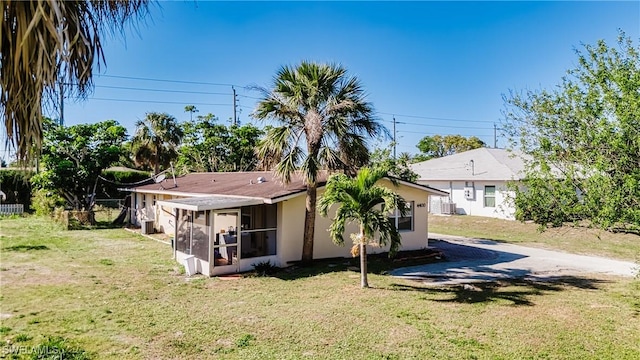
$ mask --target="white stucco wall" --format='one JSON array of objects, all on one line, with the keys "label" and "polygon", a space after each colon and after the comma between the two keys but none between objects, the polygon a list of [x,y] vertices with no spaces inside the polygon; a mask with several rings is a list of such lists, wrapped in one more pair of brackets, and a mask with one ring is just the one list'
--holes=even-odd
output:
[{"label": "white stucco wall", "polygon": [[[509,200],[509,196],[513,197],[513,192],[508,191],[506,181],[473,181],[474,193],[474,198],[471,200],[465,198],[464,190],[467,182],[463,181],[417,181],[420,183],[440,190],[449,192],[451,201],[456,203],[456,214],[491,217],[505,219],[514,219],[514,209]],[[495,207],[485,207],[484,202],[485,186],[496,186],[495,199]]]},{"label": "white stucco wall", "polygon": [[[137,226],[141,226],[141,221],[146,220],[154,220],[154,227],[157,232],[168,234],[174,234],[175,229],[173,209],[165,206],[161,206],[156,202],[158,201],[174,199],[179,197],[161,194],[156,195],[150,194],[142,194],[136,193],[135,196],[132,212],[134,216],[132,218],[132,223]],[[143,200],[143,196],[147,199],[144,202]],[[146,205],[143,207],[143,203]]]},{"label": "white stucco wall", "polygon": [[[301,257],[304,232],[305,193],[299,196],[282,202],[278,221],[280,231],[278,247],[278,253],[283,267],[290,261],[299,261]],[[428,209],[427,205],[428,195],[425,191],[401,185],[396,188],[387,180],[382,180],[380,184],[392,188],[407,201],[414,201],[414,218],[413,231],[401,231],[402,245],[401,250],[415,250],[427,247],[428,229]],[[358,225],[354,223],[347,226],[345,233],[345,247],[337,246],[331,241],[328,231],[334,213],[330,212],[327,218],[317,215],[315,228],[314,245],[314,258],[351,257],[350,250],[353,244],[349,234],[358,232]],[[368,253],[376,253],[388,251],[388,247],[382,248],[368,247]],[[318,198],[323,195],[324,190],[318,190]]]},{"label": "white stucco wall", "polygon": [[[291,261],[299,261],[301,257],[304,233],[305,201],[305,192],[297,196],[277,203],[277,255],[260,258],[242,259],[239,264],[239,271],[246,271],[251,270],[254,263],[269,260],[282,267],[289,266]],[[428,193],[422,190],[402,185],[395,187],[387,180],[382,180],[380,184],[392,188],[406,200],[414,202],[413,213],[413,231],[401,231],[402,241],[401,250],[415,250],[427,247],[428,229]],[[318,214],[316,220],[314,246],[314,258],[351,257],[350,250],[353,245],[349,235],[358,231],[358,225],[354,223],[347,226],[345,234],[345,247],[337,246],[331,241],[328,231],[335,208],[326,219]],[[136,194],[135,223],[139,225],[141,220],[155,220],[156,230],[173,235],[175,227],[173,209],[152,204],[153,196],[146,194],[146,207],[142,208],[142,194]],[[209,262],[201,260],[196,260],[197,271],[207,275],[215,275],[229,272],[230,268],[216,267],[210,272]],[[229,224],[223,223],[222,218],[216,218],[212,217],[212,236],[221,228],[228,228]],[[388,248],[378,248],[368,247],[368,253],[388,252]],[[176,259],[181,264],[185,254],[177,252]],[[161,199],[157,196],[156,200],[167,200],[178,197],[166,195]],[[318,193],[318,197],[322,196],[323,192],[322,188]]]}]

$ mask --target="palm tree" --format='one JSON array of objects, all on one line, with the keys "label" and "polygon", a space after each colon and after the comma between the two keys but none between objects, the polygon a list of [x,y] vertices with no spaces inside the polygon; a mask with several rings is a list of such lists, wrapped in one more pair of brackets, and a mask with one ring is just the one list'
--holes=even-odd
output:
[{"label": "palm tree", "polygon": [[146,114],[145,119],[136,123],[136,132],[132,139],[132,144],[134,160],[138,166],[142,165],[154,168],[154,175],[160,172],[160,165],[166,166],[177,157],[177,148],[182,140],[183,132],[181,128],[174,117],[165,113],[157,113],[154,112]]},{"label": "palm tree", "polygon": [[269,129],[264,140],[258,145],[258,155],[266,168],[274,169],[276,174],[285,183],[289,183],[293,174],[299,170],[307,184],[307,190],[302,261],[307,262],[313,260],[313,239],[315,227],[316,205],[316,195],[318,184],[318,175],[320,171],[338,169],[352,172],[359,166],[366,164],[369,159],[369,152],[367,148],[367,137],[373,138],[381,133],[387,134],[386,129],[376,121],[372,105],[365,100],[364,90],[356,78],[347,76],[347,72],[342,66],[319,64],[304,61],[296,67],[283,66],[276,74],[272,90],[261,89],[264,95],[253,115],[256,119],[274,119],[278,125]]},{"label": "palm tree", "polygon": [[330,237],[336,245],[345,245],[343,236],[346,224],[354,221],[359,224],[359,233],[351,235],[354,245],[352,252],[353,256],[360,255],[361,287],[369,287],[367,276],[367,258],[366,245],[390,246],[390,257],[399,249],[401,239],[393,220],[387,215],[398,208],[403,217],[407,207],[405,200],[390,189],[376,184],[380,180],[386,176],[386,172],[379,168],[372,169],[365,167],[360,169],[355,178],[351,178],[343,174],[336,174],[329,178],[324,195],[319,199],[319,210],[322,216],[326,217],[330,208],[334,204],[338,205],[330,230]]},{"label": "palm tree", "polygon": [[57,91],[62,85],[73,84],[77,96],[84,97],[91,91],[94,65],[104,65],[102,38],[104,34],[122,33],[130,20],[140,19],[148,13],[148,0],[126,0],[104,1],[80,0],[76,1],[48,0],[17,1],[11,0],[0,0],[2,23],[0,27],[0,82],[2,89],[0,96],[0,106],[8,138],[16,148],[19,160],[30,160],[36,155],[42,144],[42,104],[57,103],[55,99]]},{"label": "palm tree", "polygon": [[190,114],[190,120],[192,123],[193,119],[193,113],[198,112],[200,111],[193,105],[186,105],[184,109],[185,112],[189,112]]}]

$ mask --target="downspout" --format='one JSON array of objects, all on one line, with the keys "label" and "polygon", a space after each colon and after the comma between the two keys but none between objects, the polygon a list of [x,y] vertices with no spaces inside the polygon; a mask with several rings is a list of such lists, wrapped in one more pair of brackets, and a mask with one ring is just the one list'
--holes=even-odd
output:
[{"label": "downspout", "polygon": [[189,222],[190,222],[189,227],[190,231],[189,242],[189,255],[192,255],[192,251],[193,233],[193,219],[194,221],[193,211],[191,210],[190,209],[189,214],[190,214],[188,218]]},{"label": "downspout", "polygon": [[173,258],[175,260],[177,256],[177,249],[176,251],[177,245],[176,247],[178,236],[178,219],[179,209],[175,208],[174,209],[174,237],[172,242]]}]

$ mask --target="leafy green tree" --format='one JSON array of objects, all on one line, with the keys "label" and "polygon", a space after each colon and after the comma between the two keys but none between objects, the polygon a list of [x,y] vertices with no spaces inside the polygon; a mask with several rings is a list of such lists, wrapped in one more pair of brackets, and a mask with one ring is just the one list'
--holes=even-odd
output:
[{"label": "leafy green tree", "polygon": [[264,139],[258,147],[259,157],[267,168],[273,168],[275,172],[285,183],[289,183],[293,174],[299,171],[306,181],[307,187],[302,261],[309,262],[313,257],[313,244],[317,195],[318,175],[321,170],[339,169],[352,172],[359,166],[366,164],[369,159],[367,144],[367,137],[374,137],[386,131],[375,119],[372,105],[365,100],[365,93],[359,81],[354,77],[347,76],[347,70],[340,66],[313,63],[304,61],[295,67],[284,66],[276,74],[272,90],[262,89],[264,95],[253,116],[259,119],[274,119],[279,125],[269,129]]},{"label": "leafy green tree", "polygon": [[103,170],[117,163],[123,150],[121,144],[127,137],[125,128],[112,119],[94,124],[83,124],[67,127],[45,122],[45,135],[43,145],[41,161],[43,170],[30,178],[36,189],[48,190],[63,197],[69,206],[76,210],[92,211],[94,204],[94,198],[99,176]]},{"label": "leafy green tree", "polygon": [[459,135],[448,135],[444,136],[438,135],[433,136],[426,136],[418,142],[417,147],[421,153],[416,156],[413,161],[415,162],[429,160],[427,159],[442,157],[478,148],[484,147],[486,144],[478,138],[474,136],[468,137],[469,138]]},{"label": "leafy green tree", "polygon": [[354,179],[343,174],[337,174],[330,177],[327,183],[325,192],[318,202],[320,214],[326,218],[332,205],[337,204],[336,212],[330,230],[331,239],[335,244],[343,246],[346,223],[355,222],[359,224],[359,233],[350,235],[355,245],[351,252],[355,255],[360,253],[361,287],[369,287],[367,276],[367,245],[383,246],[390,245],[390,257],[395,254],[401,244],[401,237],[393,221],[388,215],[396,209],[400,209],[403,216],[407,205],[404,199],[389,188],[375,184],[387,175],[383,169],[371,169],[363,166],[358,172]]},{"label": "leafy green tree", "polygon": [[210,172],[217,171],[222,163],[225,159],[226,152],[224,148],[224,144],[228,136],[228,132],[225,126],[218,123],[218,118],[212,114],[208,114],[204,116],[198,116],[196,121],[188,121],[182,124],[183,134],[183,141],[179,152],[178,165],[181,172]]},{"label": "leafy green tree", "polygon": [[256,149],[264,133],[262,130],[251,124],[246,124],[241,126],[237,125],[232,125],[228,128],[229,132],[229,137],[226,144],[228,149],[227,166],[228,171],[250,171],[255,170],[258,164],[258,160],[256,154]]},{"label": "leafy green tree", "polygon": [[419,175],[412,171],[411,167],[409,166],[412,158],[410,154],[405,152],[399,154],[396,160],[391,155],[391,149],[384,149],[376,148],[371,154],[370,163],[370,167],[382,169],[390,175],[406,181],[414,182],[418,179]]},{"label": "leafy green tree", "polygon": [[153,168],[154,174],[159,173],[161,165],[166,168],[171,162],[177,158],[177,149],[181,142],[183,135],[183,131],[174,117],[166,113],[158,113],[152,112],[146,114],[145,119],[136,123],[137,128],[132,140],[132,147],[134,160],[136,165],[148,168]]},{"label": "leafy green tree", "polygon": [[105,34],[122,33],[127,24],[148,15],[148,0],[80,1],[44,0],[22,1],[2,0],[0,4],[3,20],[0,26],[0,81],[2,89],[0,96],[0,107],[8,138],[16,145],[18,158],[23,160],[35,158],[42,143],[42,104],[56,103],[60,83],[74,84],[73,89],[79,97],[84,97],[91,91],[94,65],[104,65],[103,38]]},{"label": "leafy green tree", "polygon": [[178,161],[178,166],[181,172],[244,171],[251,171],[255,169],[258,161],[255,155],[255,149],[263,133],[260,129],[250,124],[240,126],[236,125],[226,126],[218,123],[218,119],[212,113],[205,116],[199,116],[195,122],[189,121],[183,124],[184,136]]},{"label": "leafy green tree", "polygon": [[538,92],[512,93],[505,98],[507,109],[505,114],[508,121],[506,126],[512,145],[530,156],[524,186],[516,189],[516,215],[521,220],[533,220],[544,225],[558,225],[568,221],[589,221],[593,225],[612,230],[640,232],[640,48],[633,46],[631,39],[620,33],[617,47],[610,47],[602,40],[577,50],[577,67],[569,72],[555,88]]}]

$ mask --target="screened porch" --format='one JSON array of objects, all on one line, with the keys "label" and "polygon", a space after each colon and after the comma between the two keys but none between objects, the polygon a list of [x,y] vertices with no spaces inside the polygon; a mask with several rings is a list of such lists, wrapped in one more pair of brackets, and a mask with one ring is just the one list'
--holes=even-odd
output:
[{"label": "screened porch", "polygon": [[195,272],[211,276],[253,270],[253,264],[266,261],[277,264],[277,204],[266,204],[260,199],[214,196],[212,197],[189,198],[161,201],[159,205],[173,208],[174,213],[175,229],[173,248],[174,258],[181,263],[189,256],[193,256],[195,261]]}]

